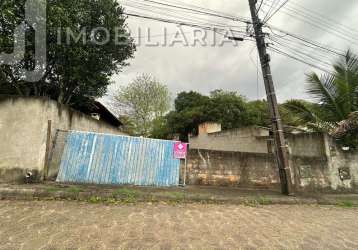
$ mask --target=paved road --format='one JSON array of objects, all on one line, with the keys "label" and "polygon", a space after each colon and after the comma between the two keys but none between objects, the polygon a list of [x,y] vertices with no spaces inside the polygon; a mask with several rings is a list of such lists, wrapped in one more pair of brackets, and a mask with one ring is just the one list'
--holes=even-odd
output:
[{"label": "paved road", "polygon": [[267,206],[256,208],[252,207],[228,205],[207,205],[193,204],[187,205],[143,204],[123,206],[111,206],[71,202],[36,202],[0,201],[0,249],[149,249],[258,249],[358,249],[358,210],[333,207],[303,206]]}]

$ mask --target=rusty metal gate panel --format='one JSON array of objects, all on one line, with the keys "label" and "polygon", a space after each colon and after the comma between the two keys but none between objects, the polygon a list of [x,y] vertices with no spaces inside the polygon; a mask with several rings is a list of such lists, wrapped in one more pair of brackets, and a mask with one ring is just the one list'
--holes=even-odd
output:
[{"label": "rusty metal gate panel", "polygon": [[180,160],[173,158],[173,147],[175,142],[134,137],[73,131],[69,131],[57,178],[57,182],[74,183],[101,184],[123,184],[147,186],[174,186],[179,185],[179,178]]}]

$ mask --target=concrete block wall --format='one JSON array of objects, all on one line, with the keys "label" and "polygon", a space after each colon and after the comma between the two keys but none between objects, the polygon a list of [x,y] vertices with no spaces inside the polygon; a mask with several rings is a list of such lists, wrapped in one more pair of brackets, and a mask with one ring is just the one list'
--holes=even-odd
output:
[{"label": "concrete block wall", "polygon": [[291,135],[288,137],[290,156],[290,163],[291,167],[294,172],[294,177],[296,181],[296,189],[304,191],[322,191],[345,192],[358,192],[358,151],[343,151],[341,146],[336,143],[333,138],[323,133],[312,133],[308,134]]},{"label": "concrete block wall", "polygon": [[239,186],[245,186],[249,187],[254,186],[277,188],[279,185],[279,179],[274,162],[273,155],[269,154],[233,152],[191,149],[188,156],[187,175],[188,184],[197,185]]},{"label": "concrete block wall", "polygon": [[106,133],[123,134],[119,129],[108,124],[94,119],[89,116],[66,107],[46,98],[2,97],[0,101],[0,182],[22,182],[27,171],[32,171],[36,180],[42,177],[45,161],[47,134],[47,128],[48,120],[52,120],[52,133],[51,138],[54,138],[57,129],[68,130],[76,130]]},{"label": "concrete block wall", "polygon": [[193,149],[201,149],[221,151],[236,152],[261,153],[268,153],[269,151],[268,147],[269,143],[269,131],[264,129],[253,127],[248,127],[246,128],[234,129],[220,132],[212,133],[202,133],[195,137],[190,137],[189,139],[190,147]]},{"label": "concrete block wall", "polygon": [[286,139],[289,149],[290,156],[291,155],[295,156],[314,157],[319,157],[326,156],[325,143],[325,138],[323,133],[302,133],[300,134],[286,134]]},{"label": "concrete block wall", "polygon": [[358,191],[358,151],[344,151],[341,147],[334,143],[333,139],[326,135],[325,138],[326,147],[327,155],[329,155],[328,166],[328,171],[330,183],[330,187],[335,190],[341,191],[350,190],[354,190]]},{"label": "concrete block wall", "polygon": [[[289,160],[292,176],[292,182],[297,192],[337,192],[358,193],[358,152],[344,152],[329,136],[322,134],[314,134],[312,135],[301,135],[295,140],[291,140],[290,148]],[[261,187],[279,190],[279,177],[274,155],[268,154],[220,151],[201,149],[191,149],[188,156],[187,173],[187,183],[195,185],[241,186],[246,187]],[[301,145],[307,145],[305,150],[294,150],[295,144],[291,142],[295,142]]]}]

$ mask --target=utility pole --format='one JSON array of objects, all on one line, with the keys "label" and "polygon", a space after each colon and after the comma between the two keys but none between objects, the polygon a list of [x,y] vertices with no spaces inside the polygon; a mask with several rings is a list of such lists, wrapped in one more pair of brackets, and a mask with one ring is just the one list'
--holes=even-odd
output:
[{"label": "utility pole", "polygon": [[281,185],[281,189],[282,193],[288,195],[292,194],[292,189],[291,172],[289,166],[287,149],[285,141],[283,127],[279,112],[278,106],[277,99],[273,82],[270,65],[270,57],[267,52],[265,39],[265,35],[262,30],[263,24],[259,18],[256,7],[257,0],[248,0],[249,2],[251,15],[255,34],[256,42],[261,64],[264,82],[267,96],[267,100],[271,115],[272,119],[272,129],[273,131],[276,149],[276,155]]}]

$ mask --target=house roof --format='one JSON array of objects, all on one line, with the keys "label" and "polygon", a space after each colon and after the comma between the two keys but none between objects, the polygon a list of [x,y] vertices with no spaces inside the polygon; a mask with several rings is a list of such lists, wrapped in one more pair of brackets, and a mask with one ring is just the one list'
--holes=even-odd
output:
[{"label": "house roof", "polygon": [[93,113],[97,113],[100,114],[100,120],[102,120],[117,127],[121,126],[123,124],[116,115],[111,112],[105,105],[98,101],[95,101],[94,103],[95,109],[94,107]]}]

